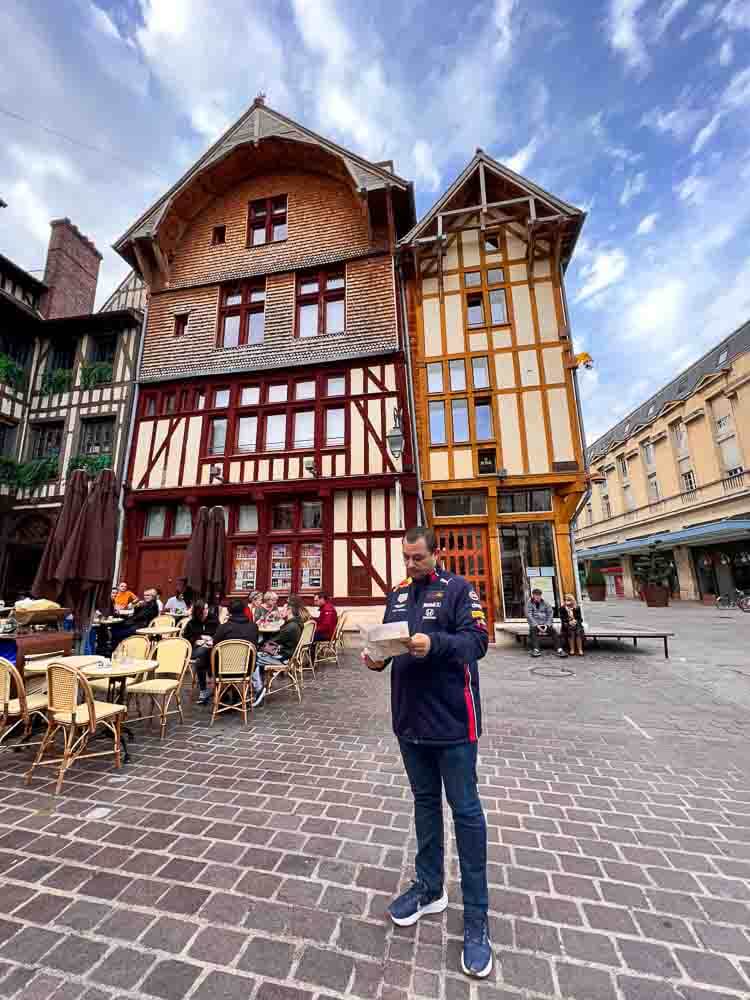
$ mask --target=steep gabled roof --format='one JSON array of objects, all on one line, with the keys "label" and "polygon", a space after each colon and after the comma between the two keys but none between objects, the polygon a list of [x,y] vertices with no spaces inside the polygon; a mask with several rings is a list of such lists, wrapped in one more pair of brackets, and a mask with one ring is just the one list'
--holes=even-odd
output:
[{"label": "steep gabled roof", "polygon": [[512,170],[488,155],[478,148],[473,158],[454,182],[400,242],[401,245],[409,245],[424,236],[434,223],[441,212],[447,211],[452,203],[482,165],[491,176],[542,202],[553,215],[568,216],[575,227],[569,247],[570,253],[586,215],[584,211],[563,201],[533,182]]},{"label": "steep gabled roof", "polygon": [[119,253],[130,241],[153,236],[173,200],[204,171],[229,155],[241,146],[255,145],[273,138],[316,146],[335,157],[341,159],[357,189],[364,192],[390,187],[398,188],[406,192],[411,190],[411,184],[383,166],[368,161],[336,144],[266,106],[263,99],[257,98],[251,106],[190,168],[180,179],[147,210],[113,245]]},{"label": "steep gabled roof", "polygon": [[737,357],[750,351],[750,320],[724,339],[606,432],[590,445],[587,450],[589,461],[595,462],[601,459],[615,446],[622,443],[657,420],[670,406],[688,399],[707,378],[718,374]]}]

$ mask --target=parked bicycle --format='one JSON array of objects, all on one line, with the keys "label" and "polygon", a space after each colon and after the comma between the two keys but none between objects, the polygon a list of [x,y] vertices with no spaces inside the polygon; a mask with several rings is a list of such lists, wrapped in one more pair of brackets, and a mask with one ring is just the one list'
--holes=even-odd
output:
[{"label": "parked bicycle", "polygon": [[716,600],[716,607],[719,609],[739,609],[746,613],[750,613],[750,595],[739,589],[735,589],[734,595],[728,594],[721,594]]}]

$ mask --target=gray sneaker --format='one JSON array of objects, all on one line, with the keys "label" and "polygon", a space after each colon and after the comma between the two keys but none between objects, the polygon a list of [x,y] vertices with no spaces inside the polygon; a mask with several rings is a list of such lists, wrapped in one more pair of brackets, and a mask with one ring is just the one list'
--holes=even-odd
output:
[{"label": "gray sneaker", "polygon": [[538,649],[532,649],[529,654],[533,657],[537,657],[541,656],[541,651]]},{"label": "gray sneaker", "polygon": [[199,694],[197,701],[198,705],[205,705],[211,702],[211,692],[207,690],[202,690]]}]

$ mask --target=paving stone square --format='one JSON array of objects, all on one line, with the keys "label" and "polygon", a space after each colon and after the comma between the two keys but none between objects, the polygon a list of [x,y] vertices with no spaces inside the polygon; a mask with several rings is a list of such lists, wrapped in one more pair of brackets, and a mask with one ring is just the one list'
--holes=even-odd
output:
[{"label": "paving stone square", "polygon": [[550,1000],[739,1000],[750,993],[750,720],[750,617],[686,605],[653,612],[631,601],[586,608],[587,617],[671,627],[677,634],[666,661],[660,644],[608,644],[568,663],[572,676],[539,676],[533,667],[558,665],[552,657],[533,662],[517,644],[494,647],[481,667],[485,731],[480,746],[479,778],[489,829],[490,924],[497,960],[489,982],[470,983],[459,972],[462,918],[457,858],[449,835],[448,911],[411,928],[394,928],[384,916],[388,901],[411,877],[415,846],[411,798],[390,725],[387,677],[365,673],[353,651],[306,683],[302,704],[282,694],[257,711],[248,727],[227,716],[209,728],[207,712],[190,701],[184,726],[171,723],[165,741],[137,726],[131,762],[118,773],[107,760],[76,764],[55,797],[49,771],[24,786],[27,753],[0,754],[0,996],[5,1000],[329,1000],[352,997],[367,1000]]}]

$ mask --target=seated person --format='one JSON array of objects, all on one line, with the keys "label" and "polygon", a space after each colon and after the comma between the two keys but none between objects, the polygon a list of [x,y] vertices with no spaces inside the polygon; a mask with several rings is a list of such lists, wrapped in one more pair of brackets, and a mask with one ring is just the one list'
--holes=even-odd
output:
[{"label": "seated person", "polygon": [[140,629],[148,627],[159,612],[155,589],[149,588],[144,591],[143,600],[136,604],[132,615],[119,624],[113,625],[111,629],[114,647],[124,639],[134,634]]},{"label": "seated person", "polygon": [[205,645],[195,649],[194,659],[199,680],[199,704],[206,704],[210,701],[211,695],[206,686],[206,679],[210,664],[212,648],[222,641],[229,639],[240,639],[250,642],[257,648],[258,640],[258,629],[254,622],[249,621],[245,613],[246,602],[241,599],[233,599],[230,603],[228,620],[217,628],[213,634],[211,646]]},{"label": "seated person", "polygon": [[155,590],[155,595],[158,607],[159,614],[163,613],[164,607],[164,603],[162,599],[162,594],[161,589],[157,587]]},{"label": "seated person", "polygon": [[169,598],[164,606],[163,610],[167,613],[173,614],[184,613],[188,610],[188,606],[182,591],[178,591],[177,593]]},{"label": "seated person", "polygon": [[314,642],[331,641],[335,633],[338,621],[338,615],[336,609],[327,593],[321,590],[314,598],[314,602],[319,611],[314,638]]},{"label": "seated person", "polygon": [[558,647],[557,652],[559,656],[563,657],[567,655],[562,647],[561,642],[553,625],[554,608],[543,599],[543,594],[540,589],[536,588],[531,591],[531,597],[527,602],[525,612],[529,627],[529,639],[530,655],[536,657],[541,656],[539,636],[551,636],[556,638]]},{"label": "seated person", "polygon": [[116,595],[114,597],[115,610],[120,611],[125,610],[138,600],[137,595],[129,590],[127,583],[123,581],[118,584]]},{"label": "seated person", "polygon": [[278,597],[273,591],[267,591],[263,596],[261,607],[265,613],[263,615],[263,620],[277,620],[282,618],[281,611],[278,606]]},{"label": "seated person", "polygon": [[266,612],[263,606],[263,594],[259,591],[253,591],[248,599],[248,601],[246,613],[256,624],[263,620]]},{"label": "seated person", "polygon": [[563,642],[567,643],[570,655],[575,655],[577,650],[578,656],[583,656],[585,635],[581,608],[572,594],[566,594],[560,610],[561,626],[561,631]]},{"label": "seated person", "polygon": [[290,597],[285,609],[285,620],[274,640],[264,643],[262,650],[257,654],[256,669],[253,675],[253,685],[256,695],[253,707],[259,706],[263,701],[266,694],[265,681],[265,666],[283,664],[289,661],[295,651],[302,633],[303,623],[300,616],[300,611],[303,606],[298,598]]}]

